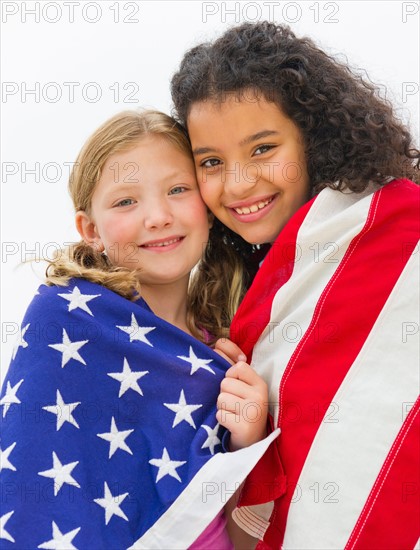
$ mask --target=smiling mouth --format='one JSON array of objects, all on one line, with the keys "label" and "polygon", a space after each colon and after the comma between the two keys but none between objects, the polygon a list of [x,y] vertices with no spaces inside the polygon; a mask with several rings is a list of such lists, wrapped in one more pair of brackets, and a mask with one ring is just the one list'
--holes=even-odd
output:
[{"label": "smiling mouth", "polygon": [[233,209],[237,214],[241,215],[245,215],[257,212],[263,209],[264,208],[274,200],[274,196],[264,201],[261,201],[252,205],[239,208],[239,207]]},{"label": "smiling mouth", "polygon": [[181,241],[183,238],[184,237],[180,237],[172,239],[171,239],[167,241],[163,241],[159,242],[145,244],[141,245],[141,247],[146,248],[153,247],[163,247],[168,246],[177,242]]}]

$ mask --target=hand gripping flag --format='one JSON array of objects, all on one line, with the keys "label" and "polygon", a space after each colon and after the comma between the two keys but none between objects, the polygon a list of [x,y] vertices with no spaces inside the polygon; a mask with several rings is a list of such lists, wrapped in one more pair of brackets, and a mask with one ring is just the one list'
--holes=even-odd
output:
[{"label": "hand gripping flag", "polygon": [[26,313],[0,399],[1,431],[1,499],[0,549],[65,549],[188,548],[222,508],[229,495],[242,481],[269,444],[270,439],[237,453],[220,453],[222,432],[215,418],[217,395],[228,364],[210,348],[154,315],[142,300],[133,303],[103,287],[80,279],[73,279],[67,287],[42,285]]},{"label": "hand gripping flag", "polygon": [[[419,187],[407,180],[394,180],[379,190],[367,189],[363,194],[343,193],[326,189],[296,213],[283,230],[265,260],[232,325],[231,336],[250,356],[254,345],[252,365],[268,381],[270,388],[270,410],[281,434],[270,450],[249,477],[235,516],[244,529],[263,539],[258,548],[312,549],[413,549],[420,537],[419,384]],[[270,476],[283,477],[285,490],[270,507],[245,507],[263,501],[261,491],[256,496],[251,489]]]}]

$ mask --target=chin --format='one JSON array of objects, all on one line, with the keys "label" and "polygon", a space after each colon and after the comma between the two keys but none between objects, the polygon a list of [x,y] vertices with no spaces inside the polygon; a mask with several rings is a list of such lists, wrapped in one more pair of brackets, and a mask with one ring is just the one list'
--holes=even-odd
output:
[{"label": "chin", "polygon": [[259,234],[255,235],[255,231],[254,234],[250,235],[249,234],[245,235],[241,235],[239,234],[246,242],[252,245],[254,245],[270,243],[272,244],[276,239],[278,235],[277,233],[274,237],[272,234]]}]

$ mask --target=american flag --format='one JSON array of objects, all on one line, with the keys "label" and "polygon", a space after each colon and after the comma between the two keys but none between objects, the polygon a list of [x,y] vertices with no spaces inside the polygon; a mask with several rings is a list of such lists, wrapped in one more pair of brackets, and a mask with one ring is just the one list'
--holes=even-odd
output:
[{"label": "american flag", "polygon": [[[419,187],[409,180],[392,180],[379,191],[369,187],[363,194],[343,193],[326,189],[296,213],[281,233],[265,260],[232,325],[232,337],[252,359],[252,365],[270,384],[270,410],[274,424],[281,429],[281,435],[248,478],[239,508],[235,512],[236,519],[246,530],[262,539],[257,548],[309,549],[412,549],[419,544],[420,518],[419,311]],[[254,495],[252,489],[257,485],[269,487],[268,480],[275,473],[278,479],[272,505],[250,506],[264,501],[263,494]]]},{"label": "american flag", "polygon": [[72,279],[68,287],[42,285],[27,310],[0,398],[1,432],[1,499],[0,549],[71,549],[188,548],[221,509],[229,496],[228,492],[239,485],[264,451],[270,441],[238,453],[221,453],[222,430],[215,418],[217,395],[228,364],[210,348],[153,314],[143,300],[131,302],[103,287],[80,279]]}]

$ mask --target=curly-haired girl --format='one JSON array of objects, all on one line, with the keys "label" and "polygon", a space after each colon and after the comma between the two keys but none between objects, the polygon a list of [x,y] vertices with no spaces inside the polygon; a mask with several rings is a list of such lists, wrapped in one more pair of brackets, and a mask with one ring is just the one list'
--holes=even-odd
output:
[{"label": "curly-haired girl", "polygon": [[[250,279],[259,270],[231,326],[232,339],[253,359],[252,364],[270,386],[270,413],[282,432],[265,463],[255,470],[241,495],[241,506],[273,500],[263,511],[236,509],[236,519],[247,532],[263,540],[259,548],[329,548],[414,547],[420,533],[418,503],[403,493],[410,483],[418,483],[418,453],[415,448],[418,378],[418,281],[419,187],[419,152],[413,145],[409,130],[397,119],[390,103],[380,97],[374,84],[321,50],[308,38],[297,38],[289,28],[262,21],[233,27],[212,43],[201,44],[188,51],[172,81],[172,95],[177,116],[189,132],[202,197],[217,218],[220,236],[245,263]],[[215,266],[201,265],[201,285]],[[222,347],[229,355],[239,351],[227,342]],[[270,244],[271,248],[260,269],[259,263]],[[411,404],[401,414],[402,402]]]}]

